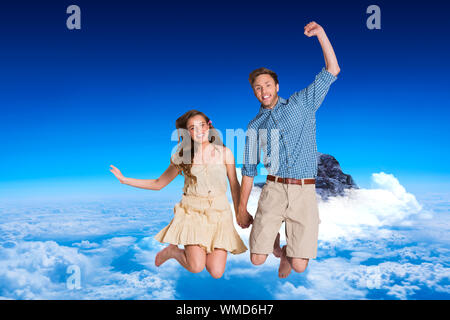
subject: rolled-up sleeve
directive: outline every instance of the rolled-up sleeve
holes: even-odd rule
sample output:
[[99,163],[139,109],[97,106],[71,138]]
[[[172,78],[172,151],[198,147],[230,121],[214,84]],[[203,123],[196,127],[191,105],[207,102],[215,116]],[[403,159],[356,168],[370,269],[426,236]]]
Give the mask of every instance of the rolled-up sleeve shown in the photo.
[[241,171],[242,175],[252,177],[257,176],[257,166],[260,161],[260,149],[258,141],[258,134],[257,130],[249,127],[247,129],[243,165]]
[[314,112],[318,110],[328,92],[330,87],[333,82],[337,80],[337,76],[335,76],[328,71],[324,67],[316,76],[314,81],[306,88],[298,92],[294,93],[298,99],[302,101],[306,106],[314,111]]

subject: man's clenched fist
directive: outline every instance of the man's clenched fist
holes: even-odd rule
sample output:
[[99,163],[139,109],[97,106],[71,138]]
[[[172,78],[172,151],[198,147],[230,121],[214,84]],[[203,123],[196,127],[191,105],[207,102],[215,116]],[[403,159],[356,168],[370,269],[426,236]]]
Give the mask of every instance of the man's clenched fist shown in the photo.
[[312,21],[304,27],[304,34],[309,37],[316,36],[318,36],[324,33],[324,29],[318,24],[316,22]]

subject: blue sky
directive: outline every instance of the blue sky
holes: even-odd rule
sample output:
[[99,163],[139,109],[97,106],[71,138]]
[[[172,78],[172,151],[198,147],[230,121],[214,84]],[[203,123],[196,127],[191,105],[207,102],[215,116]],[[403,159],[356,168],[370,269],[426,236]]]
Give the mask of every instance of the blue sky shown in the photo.
[[[174,142],[170,141],[175,119],[188,109],[195,108],[206,112],[219,130],[243,128],[256,113],[259,105],[247,82],[248,72],[263,65],[276,71],[280,80],[280,96],[287,98],[295,91],[307,86],[325,64],[319,42],[303,35],[303,26],[314,19],[324,27],[333,45],[342,70],[317,114],[317,135],[318,151],[336,156],[345,172],[351,174],[360,186],[369,186],[372,172],[392,173],[411,191],[449,190],[449,79],[449,44],[444,40],[448,33],[447,5],[437,1],[424,4],[406,1],[378,1],[382,16],[382,30],[366,29],[366,8],[373,2],[359,1],[307,3],[286,1],[229,1],[222,3],[207,1],[158,3],[139,1],[38,1],[17,1],[5,5],[0,15],[2,45],[0,64],[0,139],[2,150],[0,161],[0,193],[4,197],[66,197],[78,195],[103,196],[120,194],[140,197],[148,192],[120,185],[109,171],[109,165],[114,164],[127,176],[138,178],[156,178],[166,168]],[[67,30],[65,23],[67,6],[75,3],[81,7],[81,30]],[[181,177],[165,193],[179,192]]]

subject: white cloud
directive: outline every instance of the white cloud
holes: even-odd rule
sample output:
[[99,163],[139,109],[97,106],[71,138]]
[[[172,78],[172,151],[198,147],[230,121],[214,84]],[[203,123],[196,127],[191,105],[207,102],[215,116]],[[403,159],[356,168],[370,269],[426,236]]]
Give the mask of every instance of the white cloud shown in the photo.
[[73,243],[73,246],[76,246],[82,249],[87,249],[96,248],[100,245],[99,244],[94,242],[90,242],[89,240],[82,240],[81,242],[77,243]]
[[441,264],[440,263],[436,264],[426,262],[418,264],[402,263],[389,261],[389,262],[380,263],[377,267],[380,273],[380,289],[386,290],[388,295],[396,299],[408,299],[423,288],[434,291],[450,294],[450,286],[448,285],[450,278],[450,271]]
[[[81,252],[77,248],[58,245],[55,241],[18,241],[15,247],[3,249],[0,261],[0,295],[16,299],[173,299],[175,296],[174,281],[162,278],[157,274],[146,269],[127,273],[117,271],[111,266],[111,262],[122,252],[126,252],[136,239],[132,237],[116,237],[104,241],[93,249]],[[66,282],[70,275],[66,273],[67,267],[73,265],[78,266],[81,274],[81,289],[69,289]]]
[[[418,203],[413,194],[408,193],[405,189],[393,175],[381,173],[371,175],[376,189],[356,189],[346,190],[345,196],[330,197],[327,201],[323,201],[318,194],[319,213],[321,221],[319,229],[319,240],[323,241],[350,240],[356,238],[370,238],[375,230],[377,235],[391,236],[391,231],[378,228],[384,226],[409,225],[413,222],[409,217],[422,213],[422,206]],[[253,215],[255,215],[261,190],[260,188],[253,188],[248,203],[248,211]],[[247,244],[251,229],[242,229],[235,222],[235,228]],[[285,244],[284,224],[280,229],[281,241]]]
[[358,283],[364,282],[365,268],[349,263],[346,259],[340,258],[332,258],[321,262],[311,260],[308,267],[308,271],[306,274],[306,284],[296,286],[289,281],[284,283],[280,281],[274,295],[275,298],[284,300],[293,299],[363,299],[367,293],[367,289]]
[[[422,244],[412,245],[411,235],[418,237],[418,231],[400,232],[397,228],[427,229],[425,222],[432,226],[435,232],[444,234],[449,220],[440,221],[439,226],[433,222],[431,211],[423,209],[413,194],[409,193],[405,189],[393,175],[381,172],[372,175],[373,189],[363,189],[347,190],[344,196],[330,197],[328,201],[323,201],[318,195],[318,204],[321,221],[319,236],[319,253],[318,259],[310,261],[307,271],[301,275],[291,274],[287,281],[279,281],[273,293],[275,299],[365,299],[372,290],[381,290],[393,299],[407,299],[425,287],[439,292],[450,293],[448,286],[443,284],[447,281],[449,269],[444,267],[449,251],[442,248],[440,244],[424,246]],[[268,265],[263,267],[255,267],[244,261],[230,271],[229,275],[244,276],[254,276],[264,272],[277,272],[279,259],[268,259]],[[249,210],[253,215],[256,211],[260,188],[254,188],[249,199]],[[236,226],[242,237],[248,242],[249,229],[243,230]],[[380,263],[372,265],[364,265],[370,258]],[[281,239],[285,240],[283,228],[280,229]],[[340,256],[344,250],[351,257]],[[326,255],[324,260],[319,254]]]
[[[174,259],[157,268],[153,265],[156,252],[166,246],[154,240],[153,236],[171,220],[174,202],[118,202],[30,207],[22,206],[0,207],[0,299],[162,299],[189,298],[188,294],[180,298],[175,289],[185,276],[211,280],[207,272],[193,275],[183,270]],[[426,212],[413,195],[407,192],[394,176],[383,173],[373,175],[374,188],[348,191],[345,197],[335,197],[326,202],[318,199],[321,221],[318,259],[312,260],[306,272],[301,274],[292,273],[286,281],[277,278],[279,259],[270,256],[263,266],[252,266],[248,252],[240,255],[229,254],[224,280],[237,282],[245,286],[245,280],[251,278],[252,285],[261,285],[261,289],[279,299],[366,299],[375,290],[383,291],[383,298],[408,299],[425,288],[446,297],[450,295],[448,260],[450,251],[448,247],[449,236],[448,201],[436,196],[441,212]],[[66,285],[68,265],[77,265],[81,272],[81,289],[69,290]],[[260,188],[253,188],[248,207],[251,214],[255,213],[260,192]],[[247,245],[250,230],[234,225]],[[285,229],[281,228],[282,243]]]
[[417,201],[414,195],[410,194],[402,187],[394,176],[382,173],[372,175],[373,181],[377,188],[373,189],[354,189],[346,190],[345,196],[332,197],[327,201],[319,201],[319,213],[322,222],[320,226],[319,236],[321,240],[331,240],[339,238],[351,239],[358,237],[364,237],[374,227],[401,225],[411,225],[412,221],[409,218],[421,212],[422,207]]
[[391,262],[385,262],[371,266],[356,264],[349,260],[338,257],[317,261],[311,261],[304,283],[297,286],[288,281],[284,283],[280,281],[274,293],[275,298],[280,299],[331,299],[335,300],[346,299],[367,299],[368,293],[372,290],[379,290],[386,293],[390,299],[408,299],[423,288],[443,293],[450,294],[449,278],[450,271],[441,264],[424,263],[418,264]]
[[[350,239],[367,235],[367,231],[375,227],[399,225],[411,225],[410,217],[421,213],[423,217],[429,217],[428,212],[424,212],[413,194],[407,192],[405,189],[393,175],[381,172],[373,174],[372,177],[375,189],[354,189],[346,190],[345,196],[330,197],[327,201],[323,201],[318,194],[319,213],[321,221],[319,235],[319,239],[327,241],[339,238]],[[253,216],[256,212],[261,188],[253,188],[248,202],[248,210]],[[248,241],[251,228],[241,229],[236,223],[235,226],[242,238]],[[284,226],[280,228],[281,240],[285,242]]]
[[28,205],[18,205],[0,206],[0,241],[10,239],[18,240],[31,235],[35,240],[49,240],[91,238],[98,236],[108,235],[120,233],[125,234],[155,228],[158,224],[167,222],[173,214],[173,206],[171,202],[163,202],[155,204],[149,209],[149,201],[112,201],[101,203],[94,201],[82,203],[74,203],[66,201],[59,203],[46,203],[38,206]]

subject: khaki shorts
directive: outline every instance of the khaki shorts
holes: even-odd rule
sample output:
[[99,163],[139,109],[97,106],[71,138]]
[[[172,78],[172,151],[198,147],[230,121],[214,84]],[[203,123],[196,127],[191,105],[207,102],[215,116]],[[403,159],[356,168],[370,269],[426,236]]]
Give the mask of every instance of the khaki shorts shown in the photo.
[[283,222],[285,222],[285,229],[287,246],[286,251],[286,256],[294,258],[316,258],[317,254],[318,230],[320,222],[316,195],[315,184],[307,184],[303,185],[287,184],[271,181],[267,181],[262,190],[251,230],[249,244],[251,253],[260,254],[269,254],[273,252],[273,247],[275,239]]

